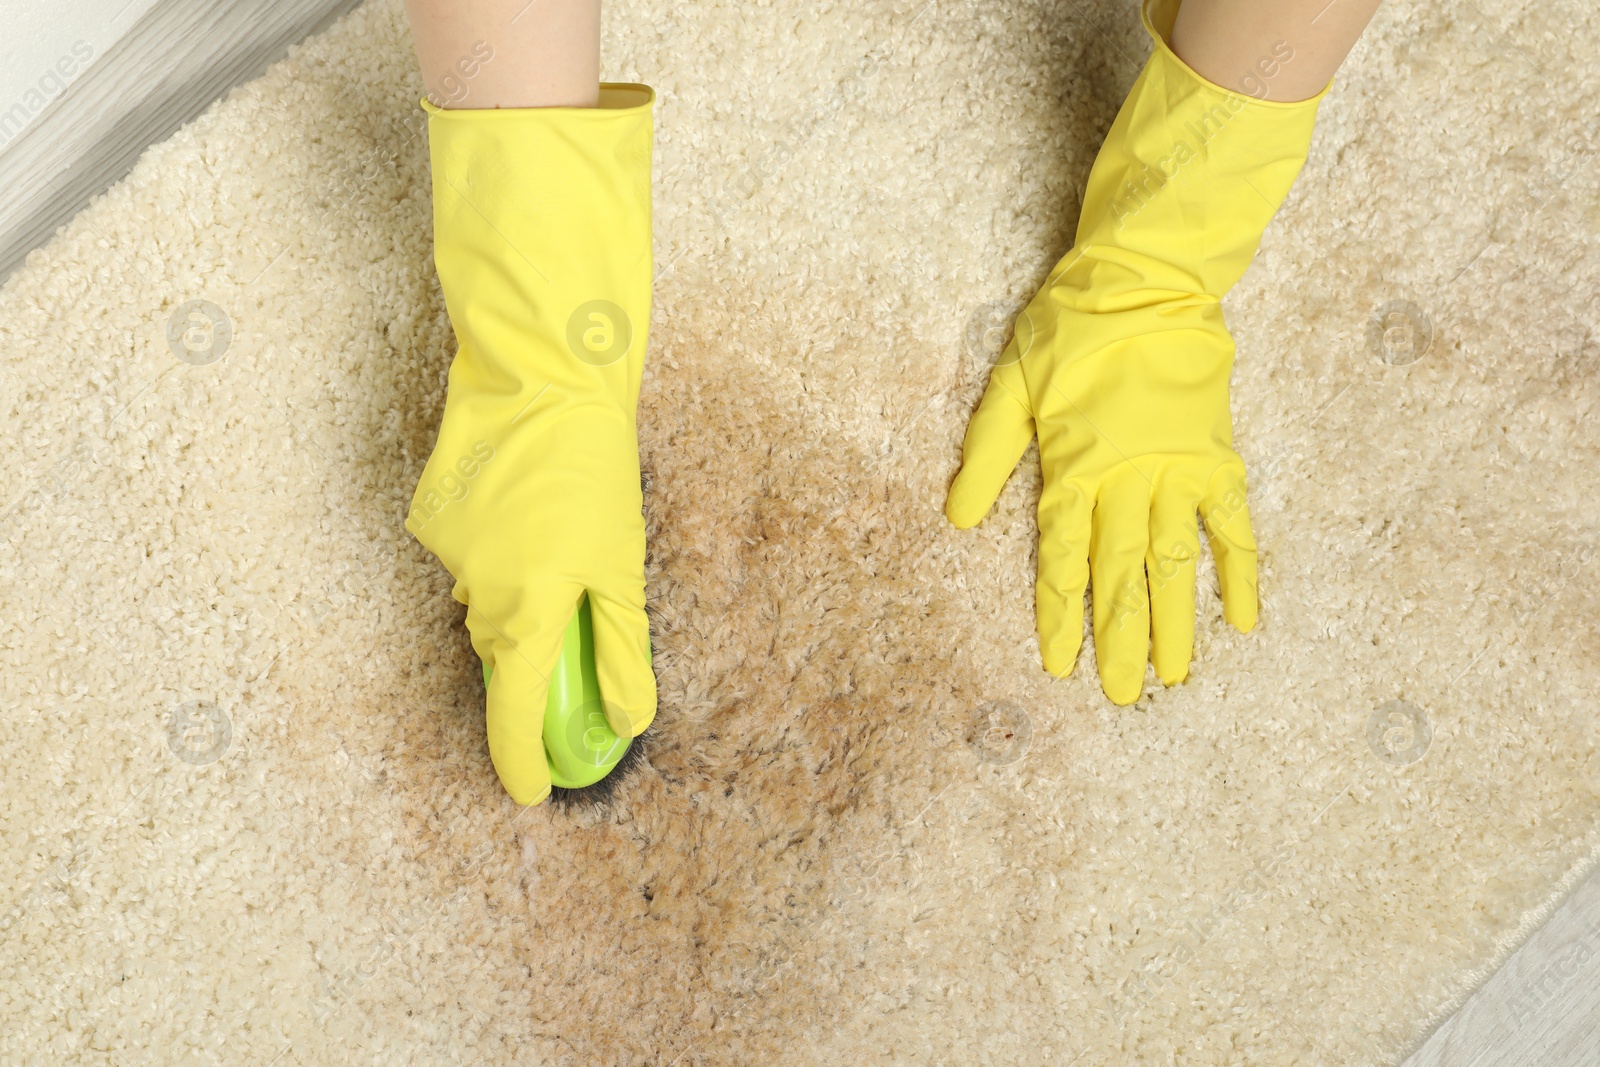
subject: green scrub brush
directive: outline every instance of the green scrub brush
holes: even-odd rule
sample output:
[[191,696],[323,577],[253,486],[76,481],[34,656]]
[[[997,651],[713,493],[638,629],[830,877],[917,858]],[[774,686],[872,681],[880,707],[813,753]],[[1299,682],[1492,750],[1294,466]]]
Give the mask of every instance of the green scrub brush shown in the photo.
[[[614,732],[607,721],[595,667],[593,630],[589,603],[585,593],[565,630],[561,654],[551,673],[543,726],[543,741],[551,782],[551,799],[557,803],[599,803],[607,800],[618,782],[640,761],[640,746]],[[492,672],[486,663],[482,669],[486,687]]]

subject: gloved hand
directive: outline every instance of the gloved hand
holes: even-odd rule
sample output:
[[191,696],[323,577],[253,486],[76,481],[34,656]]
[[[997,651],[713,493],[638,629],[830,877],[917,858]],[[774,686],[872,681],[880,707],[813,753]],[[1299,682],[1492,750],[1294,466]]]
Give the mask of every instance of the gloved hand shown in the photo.
[[1220,299],[1242,275],[1305,160],[1320,96],[1301,103],[1265,102],[1220,89],[1191,70],[1166,46],[1178,0],[1147,0],[1142,14],[1155,51],[1126,99],[1090,172],[1075,245],[1019,317],[965,435],[963,465],[947,497],[946,515],[959,529],[981,521],[1037,431],[1044,481],[1038,512],[1040,542],[1035,604],[1044,666],[1059,677],[1071,672],[1081,643],[1083,594],[1092,580],[1095,646],[1103,690],[1116,704],[1131,704],[1142,692],[1147,654],[1162,682],[1174,685],[1187,676],[1193,646],[1198,512],[1203,516],[1217,566],[1226,619],[1240,631],[1250,631],[1257,619],[1256,550],[1245,500],[1245,468],[1232,446],[1228,386],[1235,345],[1223,322]]
[[595,668],[609,726],[623,739],[639,735],[655,716],[656,694],[645,608],[644,535],[636,414],[650,312],[652,269],[650,178],[653,91],[641,85],[606,85],[596,109],[443,110],[427,103],[433,175],[435,262],[459,346],[449,372],[448,395],[437,441],[414,496],[406,526],[453,574],[475,650],[490,670],[486,711],[489,751],[503,785],[519,804],[538,804],[551,790],[542,733],[549,680],[579,601],[586,592],[592,617]]

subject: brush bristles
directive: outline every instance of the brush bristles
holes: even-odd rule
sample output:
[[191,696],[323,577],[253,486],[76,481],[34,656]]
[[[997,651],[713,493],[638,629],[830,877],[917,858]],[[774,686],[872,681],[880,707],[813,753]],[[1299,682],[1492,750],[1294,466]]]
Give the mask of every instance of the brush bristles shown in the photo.
[[577,788],[564,788],[552,785],[550,799],[554,805],[562,807],[584,806],[597,807],[608,805],[614,797],[620,783],[643,762],[644,735],[634,738],[628,748],[618,762],[604,778],[589,786]]

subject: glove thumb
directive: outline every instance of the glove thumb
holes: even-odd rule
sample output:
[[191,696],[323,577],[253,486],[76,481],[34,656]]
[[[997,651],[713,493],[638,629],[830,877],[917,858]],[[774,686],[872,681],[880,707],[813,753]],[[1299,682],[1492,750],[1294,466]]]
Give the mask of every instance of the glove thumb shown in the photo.
[[949,490],[945,508],[946,517],[959,529],[975,526],[987,514],[1034,436],[1035,428],[1031,410],[1005,380],[1012,377],[1019,389],[1022,383],[1016,362],[996,367],[992,372],[984,395],[967,428],[963,446],[963,464]]

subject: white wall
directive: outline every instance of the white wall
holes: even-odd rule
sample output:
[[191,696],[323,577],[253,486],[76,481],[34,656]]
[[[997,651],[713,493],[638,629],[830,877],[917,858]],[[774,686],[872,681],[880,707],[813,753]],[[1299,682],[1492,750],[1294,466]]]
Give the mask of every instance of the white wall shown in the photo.
[[158,1],[151,0],[0,0],[0,113],[0,149],[10,142],[57,96]]

